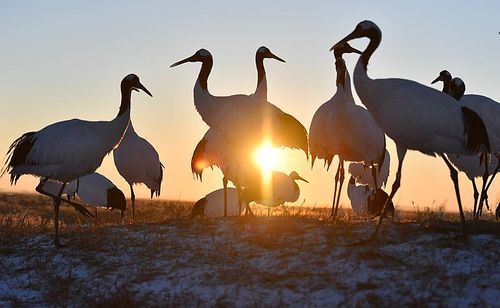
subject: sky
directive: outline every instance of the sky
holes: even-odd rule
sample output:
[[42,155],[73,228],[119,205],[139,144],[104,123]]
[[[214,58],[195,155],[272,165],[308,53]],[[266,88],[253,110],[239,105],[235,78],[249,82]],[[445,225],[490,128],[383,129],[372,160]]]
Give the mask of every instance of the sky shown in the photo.
[[[0,1],[0,153],[5,153],[12,141],[25,132],[38,130],[52,123],[73,118],[92,120],[110,120],[116,115],[120,101],[119,85],[122,78],[133,71],[154,96],[134,92],[132,99],[132,119],[136,132],[155,146],[166,169],[161,198],[179,200],[196,200],[213,190],[221,187],[221,171],[206,171],[203,182],[195,181],[190,170],[190,159],[195,146],[208,128],[194,108],[192,90],[200,68],[200,64],[187,64],[171,69],[169,65],[190,55],[200,48],[207,48],[215,58],[209,81],[209,89],[213,95],[250,94],[255,90],[256,78],[254,55],[258,47],[264,45],[288,62],[266,61],[269,101],[294,116],[308,128],[314,112],[335,93],[335,67],[332,53],[327,50],[336,42],[352,31],[358,22],[368,19],[377,23],[383,33],[382,42],[370,61],[369,74],[372,78],[395,77],[410,79],[429,85],[443,68],[466,81],[467,93],[478,93],[500,101],[497,75],[500,70],[499,1],[493,1],[158,1],[22,1]],[[404,209],[444,206],[445,210],[456,211],[457,207],[449,172],[441,160],[412,151],[406,156],[401,188],[395,198],[396,204]],[[312,171],[302,152],[284,150],[277,168],[287,173],[294,169],[311,183],[300,183],[301,195],[296,204],[315,206],[330,205],[333,194],[334,170],[326,171],[319,162]],[[128,186],[115,169],[112,156],[108,154],[98,170],[129,195]],[[0,179],[0,191],[32,192],[38,180],[26,175],[13,187],[5,176]],[[471,184],[462,173],[460,180],[465,208],[471,209]],[[387,139],[392,162],[389,183],[393,181],[396,168],[395,143]],[[490,204],[500,202],[500,179],[490,189]],[[357,59],[357,55],[348,55],[345,60],[351,73]],[[137,197],[149,197],[149,192],[144,185],[135,189]],[[364,50],[367,41],[361,38],[352,45]],[[347,207],[347,197],[344,192],[341,201]]]

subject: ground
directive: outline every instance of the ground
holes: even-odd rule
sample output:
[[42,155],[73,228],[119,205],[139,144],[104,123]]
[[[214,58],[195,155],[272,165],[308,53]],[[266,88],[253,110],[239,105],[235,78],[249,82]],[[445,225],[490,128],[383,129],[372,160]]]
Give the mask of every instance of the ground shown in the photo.
[[367,238],[375,226],[375,220],[351,217],[346,211],[338,221],[327,220],[327,211],[319,209],[295,208],[280,209],[270,216],[191,220],[186,218],[192,203],[140,200],[136,220],[120,220],[119,213],[99,212],[99,224],[78,216],[72,209],[64,208],[62,234],[63,249],[55,249],[52,244],[52,226],[50,200],[41,196],[0,194],[0,306],[35,305],[149,305],[196,305],[207,306],[233,304],[244,306],[267,305],[321,306],[328,305],[366,306],[398,305],[495,306],[500,302],[500,270],[499,265],[500,223],[490,220],[468,225],[469,236],[464,237],[456,217],[429,211],[397,216],[383,228],[383,233],[377,242],[359,244],[359,240]]

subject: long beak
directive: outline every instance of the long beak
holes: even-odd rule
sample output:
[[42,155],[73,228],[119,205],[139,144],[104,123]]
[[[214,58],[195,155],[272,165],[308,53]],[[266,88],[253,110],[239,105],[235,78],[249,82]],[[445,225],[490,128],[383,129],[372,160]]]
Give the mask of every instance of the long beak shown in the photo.
[[335,47],[345,43],[353,39],[359,38],[359,37],[355,32],[355,30],[352,32],[343,39],[338,42],[330,48],[330,51],[333,51]]
[[307,180],[299,176],[298,176],[297,180],[301,180],[307,183],[309,183]]
[[270,54],[271,58],[272,58],[284,63],[286,63],[286,61],[272,53]]
[[139,83],[139,84],[136,88],[143,90],[143,91],[151,97],[153,97],[152,94],[148,91],[150,90],[147,90],[145,86]]
[[193,57],[195,56],[191,56],[187,58],[177,62],[171,65],[170,68],[172,68],[185,63],[189,62],[193,62]]
[[362,54],[362,52],[361,51],[357,49],[352,47],[353,46],[348,45],[347,51],[345,52],[349,53],[353,53]]
[[441,76],[438,76],[436,79],[431,82],[431,84],[433,84],[439,81],[441,81]]

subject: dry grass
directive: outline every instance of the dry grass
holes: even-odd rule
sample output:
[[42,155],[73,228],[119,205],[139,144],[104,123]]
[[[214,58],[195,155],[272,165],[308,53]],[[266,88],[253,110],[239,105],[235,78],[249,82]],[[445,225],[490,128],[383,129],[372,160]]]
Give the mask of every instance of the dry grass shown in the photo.
[[490,219],[469,225],[470,237],[462,237],[458,216],[438,210],[417,209],[413,212],[397,211],[391,223],[385,225],[383,235],[378,243],[350,246],[354,242],[369,235],[376,221],[365,217],[357,217],[344,210],[337,221],[328,220],[329,208],[290,207],[276,208],[268,218],[266,207],[253,206],[257,217],[241,217],[221,219],[186,219],[193,203],[187,202],[139,200],[136,207],[136,221],[127,216],[122,220],[117,212],[99,210],[99,225],[83,217],[67,206],[62,207],[62,241],[68,246],[59,250],[52,248],[52,201],[48,198],[36,195],[0,194],[0,270],[3,274],[0,284],[0,305],[91,305],[95,306],[178,305],[271,305],[414,305],[492,305],[500,301],[500,275],[497,248],[500,243],[500,224]]

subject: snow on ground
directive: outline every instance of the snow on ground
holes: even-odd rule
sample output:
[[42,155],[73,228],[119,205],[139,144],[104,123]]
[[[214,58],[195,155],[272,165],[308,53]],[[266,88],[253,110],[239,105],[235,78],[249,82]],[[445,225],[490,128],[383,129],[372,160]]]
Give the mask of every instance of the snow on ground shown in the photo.
[[132,305],[136,304],[155,305],[175,304],[208,306],[233,303],[241,306],[270,305],[314,306],[335,305],[403,305],[496,306],[500,301],[499,235],[497,231],[470,235],[465,239],[459,236],[458,228],[435,228],[412,223],[391,224],[386,227],[381,241],[373,244],[351,245],[355,241],[368,236],[373,229],[374,221],[334,222],[297,217],[243,217],[230,219],[208,220],[173,220],[164,224],[139,224],[94,228],[61,235],[66,248],[53,249],[51,236],[47,234],[26,237],[0,249],[0,306],[31,305]]

